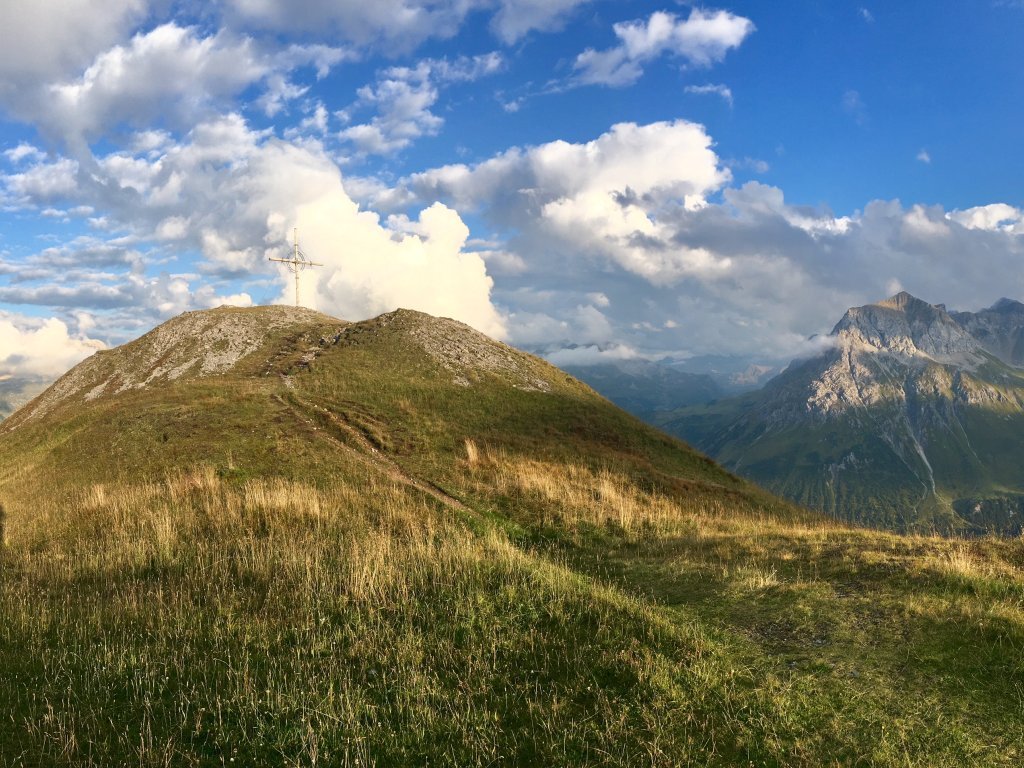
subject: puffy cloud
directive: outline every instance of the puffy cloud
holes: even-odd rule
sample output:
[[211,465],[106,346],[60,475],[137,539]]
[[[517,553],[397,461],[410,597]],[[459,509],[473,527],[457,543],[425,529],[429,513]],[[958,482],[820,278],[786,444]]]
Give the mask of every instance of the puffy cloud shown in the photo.
[[1024,211],[1005,204],[992,204],[984,206],[975,207],[961,211],[954,211],[948,214],[948,218],[969,229],[1003,232],[1010,234],[1024,235]]
[[17,112],[18,96],[25,86],[62,78],[78,71],[93,60],[95,56],[115,43],[146,10],[146,0],[33,0],[29,2],[6,2],[0,10],[0,26],[4,31],[4,43],[0,48],[0,99]]
[[[619,123],[596,139],[585,143],[553,142],[529,148],[513,148],[475,166],[451,165],[412,175],[404,184],[420,196],[434,194],[452,198],[461,207],[475,208],[497,197],[518,201],[514,209],[530,208],[535,214],[543,214],[545,209],[582,196],[598,195],[614,200],[625,206],[656,202],[663,198],[682,199],[688,207],[698,207],[703,204],[705,195],[720,188],[730,177],[729,172],[719,167],[708,135],[702,126],[681,120],[643,125]],[[514,218],[519,212],[511,208],[507,213]]]
[[[326,265],[303,275],[305,302],[333,314],[356,320],[400,306],[456,317],[492,334],[544,351],[585,347],[604,355],[615,349],[646,358],[715,353],[780,359],[818,349],[806,336],[827,331],[845,307],[877,299],[896,284],[931,300],[967,308],[989,304],[1000,295],[1024,296],[1024,284],[1013,283],[1024,252],[1021,211],[1004,204],[954,211],[881,200],[848,217],[824,209],[793,205],[777,187],[752,182],[735,188],[704,127],[683,121],[617,125],[590,141],[511,148],[475,165],[449,165],[410,176],[394,187],[372,178],[343,179],[336,164],[316,140],[283,141],[250,126],[237,114],[200,122],[181,143],[156,130],[130,137],[127,149],[98,156],[86,174],[62,157],[44,161],[29,152],[4,184],[9,194],[39,205],[69,192],[68,179],[78,178],[76,205],[100,211],[113,235],[97,234],[0,268],[7,276],[0,300],[111,312],[125,328],[133,317],[158,317],[227,301],[245,304],[260,292],[291,302],[292,276],[265,258],[284,253],[292,226],[298,226],[306,253]],[[202,255],[198,274],[151,274],[169,254],[192,251]],[[473,240],[461,213],[477,215],[490,231],[486,240]],[[352,201],[353,194],[392,214],[385,220]],[[473,74],[469,63],[439,71],[451,78]]]
[[361,46],[386,45],[393,49],[408,51],[429,38],[446,38],[454,35],[468,12],[477,4],[469,0],[359,0],[308,0],[298,3],[281,0],[226,0],[225,5],[232,24],[257,29],[342,39]]
[[406,184],[420,196],[452,200],[458,209],[486,207],[486,214],[503,226],[533,228],[535,236],[528,250],[557,248],[588,252],[598,264],[610,262],[657,284],[670,284],[688,274],[711,274],[729,267],[706,250],[672,242],[672,233],[664,228],[656,215],[665,205],[696,209],[704,205],[706,195],[719,189],[730,177],[727,169],[720,168],[709,137],[701,126],[683,121],[638,126],[630,123],[619,124],[591,143],[575,144],[559,141],[527,149],[513,149],[474,167],[449,166],[412,176]]
[[490,27],[503,42],[512,44],[534,30],[546,32],[559,29],[568,15],[576,8],[590,0],[376,0],[372,2],[357,0],[307,0],[299,4],[285,0],[225,0],[230,24],[238,27],[318,36],[328,39],[340,38],[361,47],[378,46],[405,53],[429,39],[445,39],[455,35],[469,14],[475,11],[494,11]]
[[[104,211],[108,227],[121,232],[116,243],[90,240],[23,260],[11,278],[16,283],[0,289],[0,301],[66,308],[81,307],[122,311],[130,308],[160,317],[225,301],[250,302],[251,293],[227,292],[215,286],[226,280],[257,281],[277,275],[281,301],[292,301],[291,276],[266,260],[269,255],[282,254],[293,227],[298,225],[305,249],[326,267],[308,273],[306,303],[347,318],[360,319],[402,306],[454,317],[496,336],[505,333],[502,316],[489,300],[492,284],[483,255],[466,246],[470,231],[455,211],[440,204],[429,205],[414,218],[395,216],[384,225],[375,213],[360,210],[346,193],[338,167],[317,143],[291,143],[250,128],[240,115],[230,115],[198,124],[183,143],[165,146],[154,157],[147,149],[153,142],[138,141],[139,154],[120,151],[97,157],[88,182],[77,189],[87,204]],[[162,257],[158,250],[141,253],[127,247],[128,243],[173,242],[174,253],[194,249],[202,254],[200,276],[146,274]],[[60,258],[78,267],[61,272],[53,263]],[[95,272],[102,267],[114,268],[112,274]]]
[[100,55],[78,80],[50,86],[47,104],[50,125],[59,123],[68,135],[92,138],[124,121],[141,127],[169,117],[182,126],[200,116],[206,107],[260,80],[268,71],[268,64],[262,61],[250,40],[227,40],[223,34],[203,38],[197,35],[196,30],[169,23],[133,37],[129,45],[114,47]]
[[30,200],[35,204],[42,204],[66,198],[77,190],[79,165],[76,161],[66,158],[60,158],[52,162],[39,161],[21,172],[0,177],[4,190],[4,196],[9,202],[24,204]]
[[[331,314],[350,319],[364,319],[401,306],[459,319],[491,335],[504,336],[504,321],[490,299],[492,283],[481,255],[464,250],[470,231],[455,211],[438,203],[425,208],[415,220],[397,216],[383,226],[377,213],[361,210],[345,192],[339,171],[322,155],[274,141],[264,146],[252,157],[244,184],[250,201],[244,218],[252,220],[261,215],[265,225],[261,232],[265,253],[279,253],[293,226],[298,226],[304,251],[326,266],[304,272],[305,302]],[[291,276],[282,267],[282,302],[292,301]]]
[[4,151],[4,155],[12,164],[17,164],[27,159],[33,161],[40,161],[45,157],[45,153],[36,147],[26,142],[22,142],[14,148]]
[[341,131],[339,137],[354,144],[359,151],[366,154],[388,154],[404,148],[421,136],[437,134],[444,121],[430,110],[438,100],[440,84],[471,81],[498,71],[504,63],[502,57],[494,52],[473,57],[461,57],[453,61],[424,59],[415,67],[392,67],[383,72],[375,85],[359,88],[359,100],[354,107],[342,112],[342,117],[349,117],[354,109],[369,108],[377,112],[371,122],[353,125]]
[[279,73],[268,77],[267,91],[255,102],[268,117],[273,117],[283,110],[288,102],[296,99],[308,92],[309,87],[296,85]]
[[402,207],[439,200],[482,217],[493,229],[486,249],[518,255],[516,270],[496,271],[495,299],[508,309],[508,333],[513,342],[554,355],[559,348],[628,349],[645,358],[715,354],[746,356],[772,362],[813,353],[827,341],[807,337],[828,332],[847,307],[877,300],[899,286],[930,300],[965,308],[984,307],[1003,295],[1024,296],[1024,229],[1022,212],[1005,204],[948,212],[939,207],[876,201],[850,216],[837,216],[825,208],[793,205],[779,188],[755,182],[729,188],[730,177],[702,127],[681,121],[640,126],[623,123],[588,143],[560,142],[508,150],[473,166],[451,165],[412,175],[392,189],[363,182],[360,192],[380,206]]
[[501,337],[505,335],[505,322],[489,300],[493,282],[480,255],[462,250],[470,232],[456,212],[437,202],[427,208],[402,232],[381,227],[375,214],[360,211],[339,186],[332,194],[325,194],[298,209],[296,216],[304,242],[326,265],[323,270],[314,270],[316,306],[344,317],[359,318],[371,317],[399,306],[417,309],[437,315],[455,317],[491,335]]
[[[266,92],[254,103],[273,118],[308,87],[289,74],[299,67],[313,66],[319,79],[338,63],[358,58],[360,47],[382,45],[391,54],[410,50],[428,38],[454,36],[469,13],[479,10],[495,11],[493,28],[505,42],[513,41],[532,29],[553,29],[569,10],[585,0],[386,0],[370,3],[347,0],[314,0],[298,4],[275,0],[225,0],[204,17],[219,30],[209,35],[175,21],[152,27],[137,25],[167,16],[168,5],[140,0],[40,0],[0,10],[0,26],[5,30],[5,44],[0,52],[0,105],[18,119],[35,124],[49,141],[71,141],[77,157],[95,139],[116,137],[125,124],[137,127],[186,127],[211,114],[211,108],[233,109],[236,98],[257,83],[266,82]],[[352,136],[367,146],[389,147],[401,142],[402,125],[370,124],[351,127]],[[432,131],[428,106],[408,124],[420,135]],[[446,65],[436,63],[432,82],[458,79],[458,72],[436,72]],[[429,96],[430,90],[423,80],[403,78],[411,88]],[[284,45],[283,39],[297,35],[312,43]],[[371,100],[392,98],[385,90],[368,94]],[[339,48],[338,39],[354,44]]]
[[710,11],[694,8],[686,20],[667,12],[655,12],[648,19],[617,23],[612,27],[619,43],[616,47],[601,51],[587,49],[577,57],[574,66],[578,84],[599,84],[616,87],[630,85],[642,76],[644,64],[664,54],[676,56],[693,66],[706,67],[722,60],[730,50],[738,47],[756,28],[749,19],[722,10]]
[[301,96],[307,89],[292,84],[287,73],[301,67],[314,66],[318,78],[327,74],[331,66],[354,56],[349,50],[321,45],[293,45],[277,50],[226,30],[205,36],[197,29],[170,22],[136,34],[129,40],[98,52],[83,70],[76,70],[72,76],[40,77],[23,84],[12,107],[19,118],[36,123],[40,131],[52,139],[69,143],[79,157],[86,155],[85,147],[102,137],[117,137],[125,125],[140,128],[153,139],[168,135],[158,127],[184,128],[224,107],[230,107],[237,96],[250,87],[265,81],[266,91],[255,103],[271,116],[281,111],[289,101]]

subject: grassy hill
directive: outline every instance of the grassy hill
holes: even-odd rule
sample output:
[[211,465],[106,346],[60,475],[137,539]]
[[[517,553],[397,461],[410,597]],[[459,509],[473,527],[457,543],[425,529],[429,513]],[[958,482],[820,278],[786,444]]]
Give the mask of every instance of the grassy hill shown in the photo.
[[355,325],[285,307],[191,313],[125,347],[93,357],[0,426],[0,503],[4,506],[0,591],[0,765],[990,765],[1017,765],[1024,757],[1024,546],[1018,541],[908,537],[849,528],[776,499],[618,409],[563,372],[450,321],[403,310]]

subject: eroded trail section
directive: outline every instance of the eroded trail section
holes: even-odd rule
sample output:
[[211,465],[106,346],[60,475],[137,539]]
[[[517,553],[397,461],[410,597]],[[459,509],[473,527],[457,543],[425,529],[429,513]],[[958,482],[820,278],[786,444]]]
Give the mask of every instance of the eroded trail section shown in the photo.
[[363,429],[347,420],[343,413],[338,413],[310,402],[296,393],[294,389],[290,389],[286,394],[273,396],[276,401],[285,406],[301,421],[312,428],[316,436],[331,443],[335,447],[369,467],[383,474],[393,481],[406,485],[434,498],[443,504],[464,511],[473,511],[466,504],[432,483],[417,478],[410,474],[389,456],[367,436]]

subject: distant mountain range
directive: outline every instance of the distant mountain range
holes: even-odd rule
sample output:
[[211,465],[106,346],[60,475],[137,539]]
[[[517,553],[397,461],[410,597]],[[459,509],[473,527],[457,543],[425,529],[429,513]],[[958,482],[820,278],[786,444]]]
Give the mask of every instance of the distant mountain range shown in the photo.
[[684,372],[660,363],[642,360],[622,360],[600,364],[563,366],[563,370],[592,387],[618,406],[646,420],[652,420],[661,413],[687,405],[705,404],[723,397],[726,393],[722,386],[710,375]]
[[904,292],[879,303],[850,309],[830,333],[831,346],[818,356],[795,362],[760,390],[738,397],[660,415],[659,423],[738,472],[795,501],[850,520],[900,529],[1020,533],[1024,516],[1024,369],[1024,304],[1004,298],[982,312],[949,312]]
[[0,420],[5,418],[45,389],[49,382],[36,379],[6,379],[0,378]]
[[682,361],[654,361],[631,359],[588,364],[562,365],[563,370],[589,385],[617,405],[643,419],[657,423],[666,413],[682,407],[707,404],[723,398],[747,392],[764,384],[783,369],[724,356],[705,356]]

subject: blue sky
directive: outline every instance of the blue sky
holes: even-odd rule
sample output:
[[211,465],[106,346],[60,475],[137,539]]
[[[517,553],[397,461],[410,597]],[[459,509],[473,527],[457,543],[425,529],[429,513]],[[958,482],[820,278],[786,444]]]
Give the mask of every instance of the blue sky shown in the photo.
[[0,392],[49,380],[95,348],[123,341],[182,311],[210,306],[291,301],[290,277],[267,258],[284,253],[292,227],[299,226],[305,252],[326,266],[305,276],[303,303],[354,320],[404,305],[453,317],[559,362],[722,354],[773,362],[806,353],[847,307],[906,289],[928,300],[974,310],[1005,295],[1024,298],[1024,156],[1019,135],[1024,116],[1024,3],[1013,0],[871,3],[801,0],[712,4],[583,0],[224,0],[214,3],[167,0],[14,0],[0,8]]

